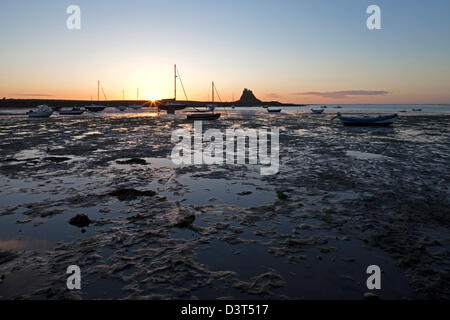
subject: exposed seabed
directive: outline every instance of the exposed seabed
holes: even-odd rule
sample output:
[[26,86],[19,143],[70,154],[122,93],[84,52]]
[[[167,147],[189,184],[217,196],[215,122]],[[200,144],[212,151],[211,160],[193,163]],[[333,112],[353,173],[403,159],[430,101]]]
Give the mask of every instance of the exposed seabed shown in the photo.
[[[193,124],[178,117],[159,117],[149,116],[30,119],[23,117],[1,117],[0,122],[0,273],[5,278],[0,283],[0,298],[49,299],[145,298],[164,299],[268,298],[273,299],[361,299],[366,291],[367,266],[375,264],[382,269],[382,289],[374,292],[383,299],[449,298],[450,288],[450,215],[449,194],[450,116],[404,116],[391,128],[347,128],[327,115],[319,116],[286,112],[278,115],[259,113],[248,116],[225,113],[219,122],[203,122],[204,129],[253,128],[280,127],[280,173],[273,176],[260,176],[258,167],[249,165],[195,166],[175,166],[169,158],[173,145],[170,140],[172,131],[179,128],[191,129]],[[74,263],[82,269],[82,290],[69,292],[66,287],[66,268]],[[92,222],[83,229],[68,223],[78,214],[86,214]],[[134,191],[155,191],[156,195]]]

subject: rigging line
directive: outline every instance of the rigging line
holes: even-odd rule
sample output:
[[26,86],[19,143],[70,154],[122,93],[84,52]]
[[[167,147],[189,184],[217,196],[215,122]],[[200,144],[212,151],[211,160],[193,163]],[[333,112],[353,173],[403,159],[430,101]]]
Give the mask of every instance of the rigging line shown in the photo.
[[[220,96],[217,90],[217,88],[214,84],[214,89],[218,97],[220,102],[222,103],[221,97]],[[224,110],[228,116],[228,112],[224,106]]]
[[107,100],[107,99],[104,89],[102,85],[100,85],[102,90],[102,92],[104,96],[105,100]]
[[186,92],[181,78],[178,68],[177,69],[177,74],[181,84],[186,100],[187,101],[189,100],[186,94]]
[[214,86],[214,89],[216,93],[219,98],[219,101],[222,102],[222,101],[218,92],[216,86]]

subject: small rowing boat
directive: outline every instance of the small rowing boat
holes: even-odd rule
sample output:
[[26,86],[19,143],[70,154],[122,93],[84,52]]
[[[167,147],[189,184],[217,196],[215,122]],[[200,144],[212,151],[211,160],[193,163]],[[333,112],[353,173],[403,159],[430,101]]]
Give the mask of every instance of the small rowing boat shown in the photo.
[[274,108],[268,107],[267,110],[269,113],[279,113],[281,112],[281,108]]
[[324,109],[311,109],[312,113],[315,114],[322,114],[324,111]]
[[221,114],[219,113],[208,113],[200,112],[198,113],[192,113],[187,115],[187,120],[216,120],[220,118]]
[[393,114],[384,116],[370,117],[361,117],[363,118],[355,117],[345,117],[340,114],[342,113],[337,113],[337,117],[339,118],[343,125],[348,126],[388,126],[392,124],[398,119],[398,115],[397,114]]

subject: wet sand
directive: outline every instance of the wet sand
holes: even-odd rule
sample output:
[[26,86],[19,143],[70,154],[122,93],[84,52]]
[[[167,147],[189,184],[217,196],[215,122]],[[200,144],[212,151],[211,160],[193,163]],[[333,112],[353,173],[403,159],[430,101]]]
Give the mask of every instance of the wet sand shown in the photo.
[[[236,165],[178,167],[169,158],[173,145],[170,141],[172,131],[179,128],[191,129],[193,124],[179,117],[145,115],[36,119],[15,116],[0,118],[0,271],[4,278],[0,284],[0,298],[50,298],[90,299],[99,298],[203,299],[250,298],[277,299],[362,299],[366,291],[366,267],[375,263],[382,268],[382,289],[375,293],[384,299],[450,298],[450,210],[449,200],[450,172],[450,115],[403,115],[392,128],[345,128],[329,114],[317,115],[288,112],[273,116],[262,111],[249,116],[237,112],[225,114],[220,122],[203,122],[204,129],[253,128],[280,127],[280,173],[273,176],[260,176],[258,166]],[[66,268],[73,263],[82,268],[82,291],[66,290]],[[76,214],[86,214],[92,222],[83,229],[68,223]]]

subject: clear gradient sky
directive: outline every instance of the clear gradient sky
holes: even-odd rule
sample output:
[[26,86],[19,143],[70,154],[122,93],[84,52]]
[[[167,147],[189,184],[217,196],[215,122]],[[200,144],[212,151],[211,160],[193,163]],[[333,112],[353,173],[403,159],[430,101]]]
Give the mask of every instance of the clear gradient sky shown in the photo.
[[[239,99],[243,88],[250,88],[259,99],[299,103],[450,103],[450,0],[415,0],[403,1],[381,0],[223,0],[0,0],[0,97],[15,98],[87,99],[97,96],[97,79],[101,80],[108,99],[121,99],[123,87],[127,99],[135,99],[138,86],[144,100],[173,97],[172,65],[177,62],[189,99],[194,100],[208,100],[210,83],[213,79],[223,100]],[[378,4],[382,11],[382,30],[371,31],[366,28],[366,8],[371,4]],[[81,30],[71,31],[66,28],[66,8],[73,3],[81,7]]]

